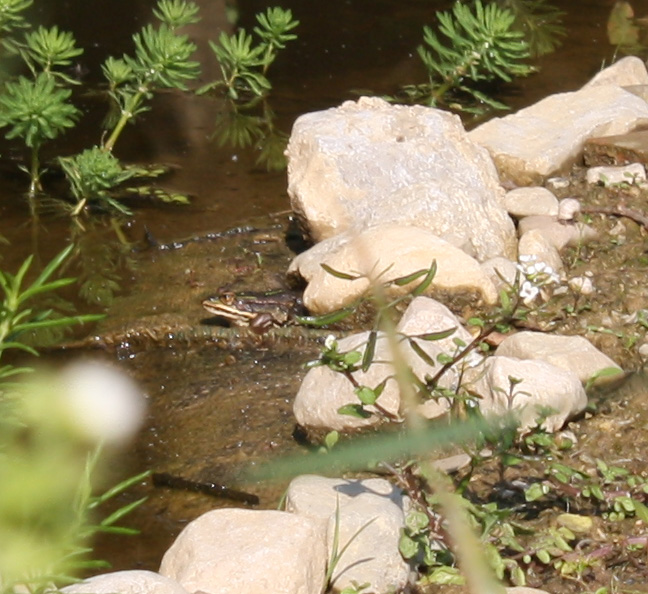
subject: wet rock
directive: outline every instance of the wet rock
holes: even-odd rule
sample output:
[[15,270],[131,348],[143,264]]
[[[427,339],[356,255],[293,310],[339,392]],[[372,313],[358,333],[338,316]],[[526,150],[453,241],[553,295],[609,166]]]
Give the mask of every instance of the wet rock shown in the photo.
[[548,176],[567,166],[578,157],[586,140],[590,137],[625,133],[643,124],[648,124],[648,103],[619,87],[603,85],[589,87],[575,92],[552,95],[525,109],[502,118],[495,118],[478,127],[469,133],[470,138],[488,149],[495,162],[501,178],[521,186],[539,184]]
[[[430,267],[435,260],[438,270],[427,293],[438,291],[474,296],[488,303],[494,303],[498,296],[493,284],[474,258],[425,229],[395,224],[385,224],[372,227],[357,233],[347,233],[345,238],[336,237],[324,241],[296,257],[289,268],[289,274],[298,274],[308,282],[304,295],[304,304],[312,313],[319,314],[329,312],[346,306],[369,292],[372,279],[380,284]],[[321,267],[320,262],[339,272],[363,276],[354,281],[334,276]],[[407,285],[402,287],[389,286],[389,291],[393,293],[405,293],[414,286]],[[329,241],[331,249],[326,251]]]
[[[536,426],[542,410],[548,408],[554,411],[544,419],[542,426],[546,431],[554,432],[560,429],[567,420],[583,410],[587,403],[587,397],[578,376],[573,372],[540,360],[523,360],[505,356],[496,355],[485,360],[483,368],[474,369],[477,378],[469,384],[471,390],[480,396],[479,407],[484,414],[503,414],[511,410],[518,416],[521,430],[531,429]],[[511,377],[521,381],[515,385],[511,385]]]
[[514,217],[519,218],[536,215],[554,216],[558,214],[558,200],[552,192],[542,187],[535,186],[518,188],[507,192],[502,203],[507,212]]
[[266,594],[270,592],[278,594],[309,594],[322,591],[325,577],[326,550],[325,535],[320,524],[307,518],[285,512],[235,509],[219,509],[204,514],[186,526],[163,557],[159,573],[179,582],[188,592],[200,591],[210,594]]
[[626,183],[646,182],[646,172],[644,166],[639,163],[635,163],[625,166],[602,166],[589,168],[586,175],[587,184],[601,184],[607,187],[615,184]]
[[639,58],[635,56],[628,56],[619,60],[610,66],[597,73],[583,88],[605,85],[627,86],[644,85],[648,85],[648,74],[645,63]]
[[138,570],[112,572],[95,576],[74,584],[62,588],[61,592],[68,594],[113,594],[117,592],[121,594],[187,594],[187,591],[174,580],[150,571]]
[[[610,358],[597,349],[585,338],[581,336],[566,336],[524,331],[508,336],[498,347],[497,355],[525,359],[533,359],[545,361],[563,369],[572,371],[577,375],[581,382],[586,383],[598,372],[609,367],[616,368],[621,372],[621,368]],[[606,381],[602,379],[598,381]]]
[[336,507],[339,507],[339,550],[351,543],[338,562],[332,578],[333,588],[337,591],[352,586],[353,582],[371,584],[367,592],[387,593],[401,590],[407,582],[410,568],[399,553],[399,538],[405,523],[405,513],[406,501],[400,489],[383,479],[350,480],[307,475],[298,477],[291,482],[286,495],[286,510],[315,521],[322,522],[327,528],[328,550],[332,551],[336,520]]
[[469,140],[458,117],[434,108],[392,105],[378,98],[363,97],[356,102],[346,102],[340,107],[301,116],[294,124],[288,148],[288,191],[293,209],[306,223],[313,238],[320,241],[349,229],[357,229],[386,222],[417,226],[425,229],[481,260],[498,256],[515,257],[514,229],[511,221],[499,203],[504,193],[491,160],[486,151]]

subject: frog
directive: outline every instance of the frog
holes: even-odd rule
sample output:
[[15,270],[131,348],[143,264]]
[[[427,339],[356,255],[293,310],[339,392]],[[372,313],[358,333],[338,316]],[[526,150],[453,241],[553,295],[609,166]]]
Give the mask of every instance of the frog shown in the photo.
[[226,320],[233,326],[247,327],[257,334],[263,334],[272,328],[298,323],[297,317],[306,314],[300,293],[288,290],[278,289],[279,290],[263,291],[235,292],[230,290],[221,290],[216,295],[208,297],[202,301],[203,308],[212,314]]

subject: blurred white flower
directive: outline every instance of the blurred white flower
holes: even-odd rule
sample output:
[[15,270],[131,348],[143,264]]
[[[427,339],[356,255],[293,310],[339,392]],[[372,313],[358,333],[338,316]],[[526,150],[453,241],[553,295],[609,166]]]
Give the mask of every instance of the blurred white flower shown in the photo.
[[144,419],[146,405],[143,395],[133,380],[110,366],[102,363],[85,361],[74,363],[65,368],[61,375],[61,386],[63,399],[75,428],[85,437],[98,442],[115,445],[126,441],[135,435]]

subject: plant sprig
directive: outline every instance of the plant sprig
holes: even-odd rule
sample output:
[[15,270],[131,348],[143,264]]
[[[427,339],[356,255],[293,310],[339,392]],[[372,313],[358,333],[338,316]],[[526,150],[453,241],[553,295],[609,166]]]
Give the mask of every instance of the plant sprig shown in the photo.
[[296,39],[296,35],[290,33],[300,22],[293,19],[291,11],[276,6],[256,15],[258,25],[252,29],[260,40],[256,45],[252,35],[243,29],[232,35],[221,32],[217,43],[209,42],[219,64],[223,76],[222,80],[212,82],[198,89],[197,94],[203,94],[216,88],[224,87],[229,97],[234,100],[246,100],[250,97],[263,97],[273,88],[266,75],[269,68],[276,58],[279,50],[284,49],[287,42]]

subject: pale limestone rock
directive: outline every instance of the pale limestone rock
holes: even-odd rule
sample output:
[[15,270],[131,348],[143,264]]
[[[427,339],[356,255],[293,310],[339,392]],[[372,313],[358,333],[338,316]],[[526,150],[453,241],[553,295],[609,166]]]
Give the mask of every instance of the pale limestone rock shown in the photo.
[[556,217],[538,215],[525,217],[521,219],[518,225],[518,232],[521,237],[528,232],[532,230],[538,230],[545,238],[556,250],[560,251],[568,245],[575,246],[586,244],[596,238],[597,234],[593,228],[583,223],[562,223],[558,221]]
[[61,589],[65,594],[112,594],[116,593],[123,594],[188,594],[186,590],[175,581],[169,578],[150,571],[138,570],[130,570],[107,573],[88,578],[78,583],[72,584]]
[[648,124],[648,103],[636,96],[616,86],[603,85],[589,87],[575,92],[552,95],[531,106],[511,115],[490,120],[469,133],[471,140],[487,148],[494,160],[502,179],[511,181],[521,186],[541,183],[544,178],[567,166],[579,156],[585,141],[590,137],[623,134],[641,125]]
[[502,290],[514,285],[518,270],[516,262],[501,257],[488,260],[482,263],[482,268],[492,281],[498,291]]
[[401,532],[405,524],[405,510],[407,502],[400,489],[383,479],[351,480],[305,475],[292,480],[286,494],[286,510],[322,523],[327,527],[328,551],[332,551],[336,520],[336,507],[339,507],[339,547],[340,551],[350,540],[351,543],[337,564],[332,581],[334,590],[340,591],[354,582],[371,584],[366,592],[386,593],[401,590],[407,582],[410,569],[400,554],[398,546]]
[[633,164],[621,166],[600,166],[589,168],[586,175],[587,183],[591,185],[601,184],[606,187],[621,183],[646,182],[646,172],[644,166],[638,162]]
[[583,88],[605,85],[627,86],[644,85],[648,85],[648,74],[645,63],[639,58],[635,56],[628,56],[623,58],[596,74]]
[[[359,403],[350,380],[324,366],[319,366],[309,370],[301,384],[293,405],[293,412],[298,424],[306,428],[344,431],[378,424],[381,420],[376,416],[363,419],[337,413],[341,406]],[[414,339],[432,360],[436,361],[440,354],[453,355],[457,350],[456,339],[467,345],[473,338],[448,308],[434,300],[424,297],[418,297],[412,301],[396,328],[398,335],[414,336],[456,328],[452,335],[441,340],[429,341]],[[391,363],[393,356],[388,339],[380,332],[376,342],[374,362],[366,372],[359,370],[352,374],[359,384],[374,388],[389,377],[382,393],[377,403],[392,415],[398,415],[402,406],[400,393],[396,382],[392,377],[396,371]],[[402,355],[414,374],[423,382],[426,375],[433,376],[439,365],[432,367],[416,353],[407,340],[401,340],[399,344]],[[460,369],[477,366],[483,358],[475,351],[462,360],[461,364],[448,370],[439,381],[439,386],[450,389],[457,389],[460,376]],[[357,350],[363,353],[369,336],[368,332],[347,336],[338,342],[338,352]],[[446,400],[429,400],[420,407],[419,412],[427,418],[438,417],[447,411],[449,404]],[[367,407],[371,411],[375,411],[375,407]]]
[[[359,403],[352,384],[347,378],[325,366],[311,368],[303,379],[293,404],[293,413],[298,424],[309,429],[323,429],[343,431],[371,426],[380,423],[380,419],[374,415],[366,419],[341,414],[337,411],[344,405]],[[359,384],[374,388],[393,373],[391,352],[386,338],[381,333],[377,338],[374,362],[366,372],[359,370],[352,374]],[[399,392],[395,379],[389,379],[377,403],[392,415],[398,415],[400,404]],[[363,353],[370,333],[365,332],[346,337],[338,341],[338,352],[348,352],[357,350]],[[375,407],[367,407],[371,412],[376,411]]]
[[[387,224],[366,229],[350,237],[346,242],[337,237],[322,242],[314,247],[314,251],[308,250],[295,258],[289,268],[289,274],[300,274],[308,283],[304,295],[304,304],[312,313],[319,314],[333,311],[348,305],[367,293],[371,285],[370,276],[376,282],[383,283],[430,267],[434,260],[437,264],[437,272],[427,293],[438,291],[476,295],[488,303],[494,303],[497,298],[497,293],[491,281],[481,269],[479,263],[459,249],[424,229],[393,224]],[[363,276],[355,280],[342,279],[330,274],[320,266],[321,262],[340,272]],[[388,290],[392,293],[404,293],[411,289],[414,285],[401,287],[390,286]],[[326,244],[332,243],[332,251],[325,253]]]
[[562,222],[567,222],[572,221],[575,217],[581,210],[581,206],[580,201],[574,198],[566,198],[561,200],[559,204],[558,215],[558,220]]
[[356,102],[347,101],[340,107],[301,116],[294,125],[287,150],[288,162],[288,190],[293,210],[306,222],[313,239],[319,241],[350,229],[358,229],[387,222],[423,227],[480,260],[498,256],[515,257],[514,228],[506,212],[499,204],[504,192],[500,186],[496,171],[487,152],[469,140],[458,117],[437,109],[420,106],[391,105],[382,99],[362,97]]
[[[539,360],[526,360],[496,355],[485,360],[483,367],[476,370],[469,370],[477,379],[468,382],[468,387],[482,398],[477,402],[483,414],[503,414],[510,410],[518,417],[522,431],[535,427],[542,408],[551,408],[554,412],[547,417],[541,425],[545,430],[554,432],[560,429],[567,420],[583,410],[587,403],[587,398],[581,382],[575,373]],[[523,380],[513,387],[514,398],[511,405],[507,396],[511,389],[510,377]]]
[[210,594],[308,594],[322,591],[325,577],[326,551],[326,535],[319,523],[287,512],[235,509],[218,509],[204,514],[186,526],[163,557],[160,573],[178,582],[189,592],[201,591]]
[[556,216],[558,213],[559,204],[558,200],[553,193],[545,188],[537,186],[517,188],[506,193],[502,204],[509,214],[518,218],[536,215]]
[[572,290],[581,294],[585,296],[592,295],[596,290],[593,283],[591,279],[586,276],[578,276],[572,278],[568,280],[568,285]]
[[497,355],[512,357],[520,359],[535,359],[545,361],[563,369],[571,371],[577,375],[581,382],[586,383],[594,375],[603,369],[611,367],[623,371],[612,359],[605,355],[595,347],[585,338],[581,336],[570,336],[547,334],[528,331],[522,331],[507,337],[498,347]]
[[545,237],[541,230],[533,229],[524,233],[520,239],[518,249],[520,257],[526,256],[529,257],[535,257],[536,262],[541,262],[547,265],[555,272],[560,272],[563,267],[562,260],[556,248],[550,240]]

